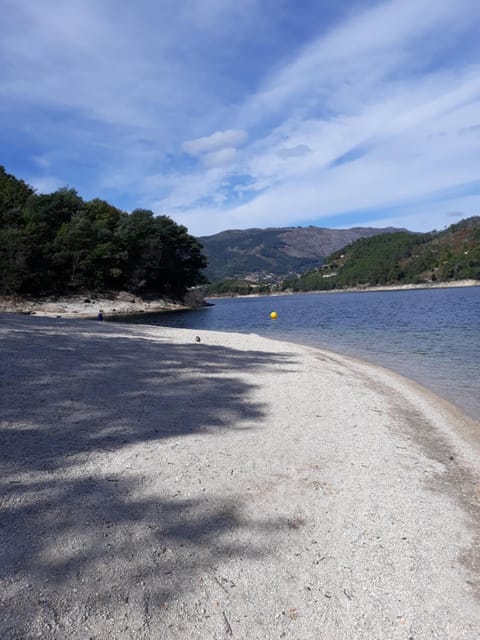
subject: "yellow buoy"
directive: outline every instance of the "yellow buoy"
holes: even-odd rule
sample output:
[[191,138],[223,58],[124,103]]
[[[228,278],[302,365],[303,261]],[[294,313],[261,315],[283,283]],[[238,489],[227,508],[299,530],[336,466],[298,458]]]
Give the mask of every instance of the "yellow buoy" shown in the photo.
[[277,319],[278,315],[277,316],[277,312],[273,311],[270,314],[270,318],[273,319]]

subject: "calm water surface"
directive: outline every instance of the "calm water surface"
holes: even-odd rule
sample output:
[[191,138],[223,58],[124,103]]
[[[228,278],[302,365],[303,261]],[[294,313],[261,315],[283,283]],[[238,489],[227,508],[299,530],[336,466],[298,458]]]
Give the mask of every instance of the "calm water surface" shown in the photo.
[[[325,348],[384,366],[413,379],[454,403],[475,419],[480,419],[480,287],[379,292],[320,294],[302,294],[253,298],[215,299],[214,306],[185,312],[152,314],[130,317],[127,321],[171,327],[253,333],[272,338]],[[273,309],[279,314],[274,322],[268,316]]]

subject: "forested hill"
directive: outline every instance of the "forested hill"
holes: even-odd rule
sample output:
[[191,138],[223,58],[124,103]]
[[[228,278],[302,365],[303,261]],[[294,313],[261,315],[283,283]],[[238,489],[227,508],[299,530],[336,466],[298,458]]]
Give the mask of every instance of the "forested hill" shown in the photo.
[[369,237],[382,233],[397,231],[392,228],[378,229],[372,228],[330,229],[311,226],[307,227],[295,227],[237,230],[231,230],[199,238],[210,261],[205,275],[214,283],[229,278],[255,278],[261,281],[269,275],[284,277],[291,273],[299,273],[318,266],[332,252],[361,237]]
[[470,279],[480,280],[480,216],[475,216],[454,224],[440,232],[421,233],[400,232],[359,240],[331,254],[323,266],[308,272],[297,278],[286,279],[282,288],[296,291],[325,290],[347,287],[399,284],[415,284]]
[[202,271],[207,263],[197,240],[188,233],[186,228],[178,225],[166,216],[156,216],[149,210],[136,210],[128,214],[99,199],[85,201],[72,189],[61,189],[47,195],[37,195],[29,185],[9,174],[0,165],[0,295],[36,295],[83,292],[129,291],[140,295],[182,297],[189,287],[205,281]]

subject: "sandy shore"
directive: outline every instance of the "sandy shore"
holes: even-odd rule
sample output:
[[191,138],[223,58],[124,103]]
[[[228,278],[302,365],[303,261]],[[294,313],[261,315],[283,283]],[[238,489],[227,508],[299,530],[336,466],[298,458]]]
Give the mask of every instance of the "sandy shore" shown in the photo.
[[4,639],[232,639],[364,640],[476,639],[480,638],[480,479],[479,424],[468,420],[446,403],[394,373],[334,354],[253,336],[9,315],[0,315],[1,403],[0,637]]
[[122,292],[109,295],[96,294],[92,296],[86,295],[74,295],[66,297],[56,296],[41,298],[25,298],[0,296],[0,313],[18,313],[50,317],[73,318],[95,318],[101,310],[106,318],[115,315],[135,314],[183,310],[204,305],[203,297],[197,289],[188,292],[182,302],[164,298],[148,300],[127,292]]

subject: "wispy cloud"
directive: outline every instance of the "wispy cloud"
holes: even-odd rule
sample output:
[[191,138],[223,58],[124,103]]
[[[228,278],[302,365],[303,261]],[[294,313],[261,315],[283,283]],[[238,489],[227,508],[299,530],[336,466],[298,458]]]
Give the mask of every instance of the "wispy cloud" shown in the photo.
[[217,131],[210,135],[185,142],[182,147],[184,151],[192,156],[197,157],[202,161],[205,166],[210,167],[220,166],[230,164],[234,161],[237,155],[237,147],[243,144],[247,138],[247,133],[242,130],[228,130],[224,131]]
[[85,197],[102,196],[123,207],[147,206],[171,215],[201,236],[224,228],[324,222],[330,226],[403,220],[420,228],[440,227],[452,220],[447,212],[462,211],[468,216],[480,210],[479,138],[480,86],[480,14],[476,0],[391,0],[371,2],[352,0],[333,10],[328,3],[296,3],[247,0],[243,3],[190,0],[174,5],[146,0],[119,8],[113,0],[60,3],[56,0],[33,3],[26,0],[3,0],[0,28],[0,140],[7,169],[46,189],[58,184],[76,185]]
[[196,156],[225,148],[234,148],[242,144],[247,139],[247,132],[240,130],[228,130],[224,131],[217,131],[210,135],[193,140],[187,141],[183,144],[183,149],[188,153],[194,156]]
[[[425,228],[438,226],[437,218],[444,219],[446,207],[439,205],[438,191],[444,191],[443,201],[448,205],[447,187],[463,185],[480,178],[475,160],[479,142],[474,137],[480,98],[480,60],[478,48],[469,60],[451,59],[441,65],[432,62],[443,54],[437,38],[439,29],[449,34],[470,30],[467,2],[460,12],[456,3],[442,3],[442,10],[434,12],[430,3],[392,2],[357,17],[307,47],[303,53],[271,79],[243,106],[247,119],[253,119],[253,113],[277,112],[280,103],[299,105],[298,112],[285,118],[263,138],[252,143],[241,158],[238,170],[254,177],[247,203],[228,207],[228,215],[240,226],[250,226],[260,219],[266,224],[286,224],[296,220],[319,221],[348,213],[353,221],[356,212],[371,219],[373,210],[380,219],[394,205],[403,206],[406,216],[415,200],[432,203],[415,222]],[[285,148],[297,148],[300,144],[313,150],[304,157],[291,157],[291,163],[279,162]],[[211,215],[209,209],[201,208],[185,213],[192,224]],[[304,103],[298,100],[299,95],[307,98]],[[480,209],[480,188],[477,201]]]
[[308,145],[304,144],[298,144],[293,147],[283,147],[277,151],[277,155],[281,158],[285,159],[292,158],[298,158],[306,156],[312,153],[312,149]]

